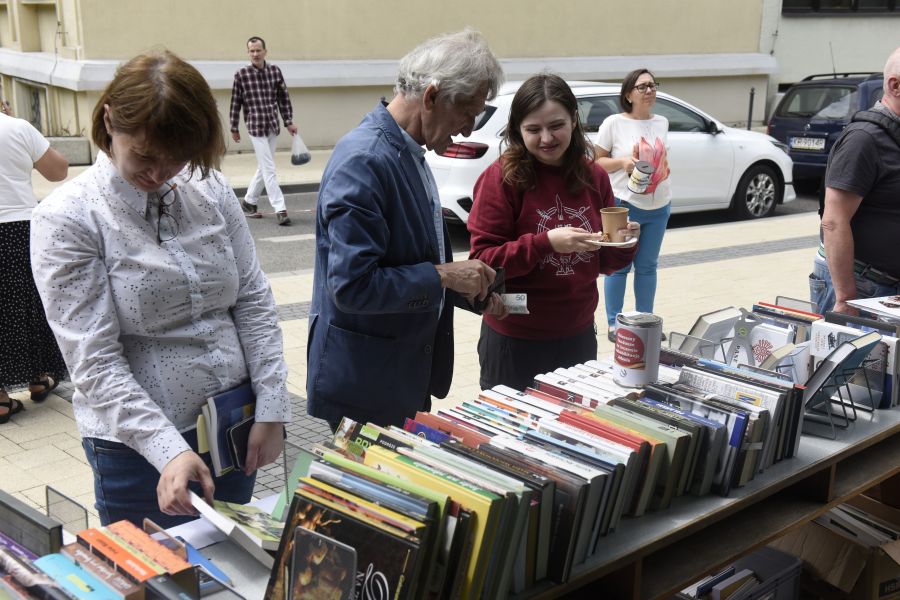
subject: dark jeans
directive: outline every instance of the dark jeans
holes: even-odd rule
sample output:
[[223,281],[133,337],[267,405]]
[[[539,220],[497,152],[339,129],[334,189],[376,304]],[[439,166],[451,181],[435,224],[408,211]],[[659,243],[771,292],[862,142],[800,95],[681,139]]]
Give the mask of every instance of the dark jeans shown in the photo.
[[[124,444],[95,438],[84,438],[82,444],[89,463],[94,473],[95,506],[103,525],[125,519],[140,527],[145,516],[165,529],[191,520],[197,517],[166,515],[160,511],[157,498],[157,490],[160,474],[145,458]],[[247,476],[241,471],[235,470],[221,477],[214,477],[215,489],[215,499],[244,504],[250,501],[255,483],[256,475]],[[185,439],[196,452],[197,446],[196,431],[183,433]],[[197,482],[190,482],[190,489],[202,497],[202,490]],[[208,455],[201,455],[212,473],[212,465]]]
[[553,371],[558,368],[568,367],[597,358],[597,345],[596,328],[593,324],[582,332],[571,337],[553,340],[531,340],[508,337],[495,331],[482,322],[481,332],[477,347],[479,356],[480,369],[480,384],[483,389],[489,389],[497,385],[506,385],[518,390],[522,390],[531,385],[535,375]]

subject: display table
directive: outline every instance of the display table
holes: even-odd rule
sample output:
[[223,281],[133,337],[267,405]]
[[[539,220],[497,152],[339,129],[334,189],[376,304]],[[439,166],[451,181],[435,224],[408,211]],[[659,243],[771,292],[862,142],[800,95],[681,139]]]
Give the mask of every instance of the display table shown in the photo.
[[701,497],[685,496],[675,499],[670,508],[640,517],[623,519],[616,531],[602,539],[597,553],[584,564],[574,567],[570,581],[562,586],[545,582],[519,596],[523,598],[558,598],[577,589],[594,590],[604,598],[667,599],[697,579],[726,565],[900,471],[900,410],[880,410],[873,413],[859,413],[858,420],[840,433],[837,441],[805,435],[801,438],[798,455],[774,465],[727,498],[713,495]]

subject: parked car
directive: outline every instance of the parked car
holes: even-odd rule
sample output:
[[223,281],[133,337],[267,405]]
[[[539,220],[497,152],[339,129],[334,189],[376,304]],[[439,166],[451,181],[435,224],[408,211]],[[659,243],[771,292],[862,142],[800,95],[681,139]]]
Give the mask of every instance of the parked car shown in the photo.
[[[673,96],[660,92],[653,111],[669,120],[668,158],[671,171],[672,213],[681,213],[732,208],[738,218],[758,218],[772,215],[778,203],[795,200],[796,195],[792,185],[792,164],[785,145],[762,133],[731,128],[695,107]],[[445,221],[465,224],[473,202],[473,189],[478,176],[501,154],[501,143],[507,122],[512,98],[520,83],[504,84],[499,94],[476,120],[473,133],[468,137],[458,136],[442,155],[429,151],[425,156],[436,178]],[[569,82],[579,101],[579,115],[589,138],[593,138],[605,117],[621,112],[618,102],[620,88],[618,84],[584,82]]]
[[794,181],[807,180],[820,181],[824,175],[828,156],[834,143],[857,111],[869,108],[883,95],[883,75],[879,73],[834,73],[811,75],[790,87],[782,97],[770,119],[767,133],[787,145],[794,164],[793,175]]

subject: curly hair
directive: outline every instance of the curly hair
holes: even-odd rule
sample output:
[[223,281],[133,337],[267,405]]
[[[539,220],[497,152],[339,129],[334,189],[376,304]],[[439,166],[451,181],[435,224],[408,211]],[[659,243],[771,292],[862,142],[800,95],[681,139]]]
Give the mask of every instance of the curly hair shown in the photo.
[[577,100],[569,85],[559,75],[543,73],[531,77],[520,86],[512,101],[508,123],[504,137],[506,148],[501,157],[504,182],[522,191],[537,187],[536,159],[525,146],[521,131],[521,124],[527,116],[549,101],[557,102],[572,116],[574,123],[571,141],[563,157],[562,169],[569,193],[577,193],[586,187],[593,189],[591,167],[594,157],[593,145],[589,143],[579,118]]

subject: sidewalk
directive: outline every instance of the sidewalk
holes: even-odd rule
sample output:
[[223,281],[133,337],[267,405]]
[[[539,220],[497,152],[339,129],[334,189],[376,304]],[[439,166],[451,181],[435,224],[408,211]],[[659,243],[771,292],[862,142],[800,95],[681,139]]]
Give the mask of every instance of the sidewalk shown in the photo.
[[[818,218],[816,212],[776,218],[671,230],[667,232],[662,248],[655,313],[664,319],[664,331],[688,331],[698,315],[727,306],[749,307],[758,300],[774,300],[776,295],[808,298],[808,275],[817,242]],[[92,474],[85,460],[68,401],[72,387],[63,386],[43,404],[36,405],[27,400],[27,393],[11,394],[23,401],[27,410],[13,417],[10,423],[0,426],[0,488],[38,507],[44,507],[44,486],[49,484],[93,510]],[[329,433],[324,422],[306,417],[305,398],[307,319],[292,317],[289,310],[280,322],[284,335],[284,351],[289,370],[288,387],[293,399],[294,421],[288,428],[288,440],[305,446]],[[477,344],[481,319],[472,314],[457,310],[455,321],[456,352],[454,378],[448,399],[434,402],[435,409],[473,398],[479,392]],[[311,301],[312,272],[283,273],[269,279],[279,307]],[[316,185],[329,152],[314,152],[312,163],[299,167],[290,166],[288,153],[277,153],[278,171],[283,185]],[[256,167],[253,154],[227,156],[223,170],[236,187],[245,186]],[[609,356],[613,346],[606,338],[602,290],[596,316],[600,356]],[[263,495],[279,489],[278,465],[259,475],[256,493]],[[630,290],[626,302],[626,310],[633,307]]]
[[[290,151],[284,150],[275,152],[276,171],[282,190],[286,193],[292,193],[317,190],[324,168],[331,154],[330,150],[311,150],[312,159],[309,163],[299,166],[292,165],[290,159]],[[255,155],[251,152],[225,154],[221,170],[241,196],[246,189],[257,167]],[[48,182],[35,171],[31,177],[36,198],[43,198],[60,184]],[[72,166],[65,181],[72,179],[86,170],[88,166]]]

